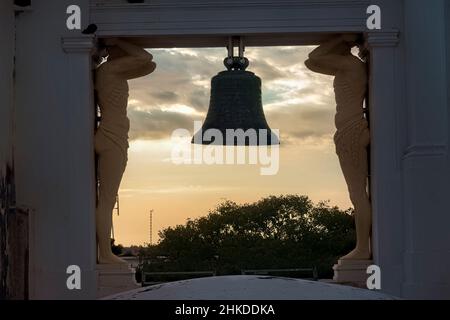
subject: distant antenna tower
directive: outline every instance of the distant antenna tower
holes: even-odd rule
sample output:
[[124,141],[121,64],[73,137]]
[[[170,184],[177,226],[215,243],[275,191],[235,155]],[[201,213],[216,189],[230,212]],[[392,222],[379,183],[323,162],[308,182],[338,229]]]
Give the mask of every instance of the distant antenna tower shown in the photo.
[[154,210],[152,210],[154,209],[150,210],[150,215],[149,220],[150,218],[149,229],[149,238],[150,236],[149,240],[151,241],[149,241],[150,245],[152,245],[152,241],[153,237],[152,231],[153,227],[152,229],[153,219],[153,214]]

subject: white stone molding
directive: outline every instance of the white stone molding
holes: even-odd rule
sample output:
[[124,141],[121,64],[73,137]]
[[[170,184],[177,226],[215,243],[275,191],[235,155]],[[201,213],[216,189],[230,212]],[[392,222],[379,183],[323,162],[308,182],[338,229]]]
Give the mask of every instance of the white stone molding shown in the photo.
[[371,194],[373,215],[372,244],[374,264],[378,265],[383,271],[383,290],[396,294],[401,294],[402,278],[397,276],[402,274],[403,264],[403,222],[401,213],[403,209],[402,196],[403,192],[402,177],[402,164],[401,160],[403,139],[402,133],[404,129],[402,117],[404,106],[400,101],[403,93],[400,68],[401,64],[398,54],[400,50],[399,32],[396,30],[382,31],[366,33],[368,44],[370,48],[370,87],[369,100],[371,131]]
[[394,47],[398,45],[400,41],[399,36],[400,34],[398,30],[391,30],[387,31],[383,30],[382,31],[372,32],[367,32],[367,41],[370,47]]
[[407,148],[405,152],[403,157],[404,159],[422,157],[446,157],[448,152],[448,149],[446,145],[415,145]]
[[193,35],[266,34],[264,35],[287,33],[292,34],[310,32],[316,33],[357,32],[364,32],[366,28],[366,9],[370,3],[366,0],[284,0],[280,1],[262,0],[255,1],[243,0],[216,1],[208,0],[159,0],[147,1],[141,4],[130,4],[124,1],[97,1],[91,1],[90,10],[90,23],[95,23],[98,27],[97,36],[137,36],[178,35]]
[[95,44],[95,38],[94,36],[86,35],[82,35],[84,36],[68,37],[62,37],[61,43],[63,50],[67,53],[89,53],[94,48]]

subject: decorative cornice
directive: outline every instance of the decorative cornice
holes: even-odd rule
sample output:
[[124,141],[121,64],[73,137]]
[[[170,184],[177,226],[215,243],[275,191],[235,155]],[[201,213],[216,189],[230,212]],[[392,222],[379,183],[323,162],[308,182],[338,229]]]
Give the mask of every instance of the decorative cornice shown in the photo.
[[400,32],[398,30],[394,30],[386,31],[383,30],[379,31],[367,32],[367,40],[370,47],[394,47],[398,45],[399,41],[399,36]]
[[97,36],[147,37],[148,36],[213,35],[248,34],[255,35],[312,33],[318,35],[326,33],[353,32],[364,32],[366,28],[366,9],[370,0],[230,0],[147,0],[143,3],[134,4],[123,1],[105,0],[92,0],[90,6],[90,23],[95,23],[98,27]]
[[256,0],[238,1],[234,2],[220,0],[200,1],[189,1],[183,0],[166,2],[168,1],[152,1],[148,0],[143,3],[112,3],[105,0],[96,0],[91,2],[91,10],[113,9],[117,10],[150,9],[183,8],[200,8],[243,7],[249,8],[260,7],[274,7],[278,8],[282,6],[311,7],[315,8],[326,7],[340,8],[353,7],[358,6],[356,7],[366,8],[370,1],[368,0],[348,0],[344,1],[328,0],[305,0],[301,1],[295,0],[279,0],[275,1],[271,0]]
[[403,160],[404,159],[423,157],[443,157],[447,155],[448,149],[446,145],[415,145],[407,148],[403,156]]
[[71,37],[62,37],[61,42],[63,50],[67,53],[78,53],[89,52],[94,48],[95,44],[95,37],[92,35],[82,35],[84,36],[77,35],[79,36]]

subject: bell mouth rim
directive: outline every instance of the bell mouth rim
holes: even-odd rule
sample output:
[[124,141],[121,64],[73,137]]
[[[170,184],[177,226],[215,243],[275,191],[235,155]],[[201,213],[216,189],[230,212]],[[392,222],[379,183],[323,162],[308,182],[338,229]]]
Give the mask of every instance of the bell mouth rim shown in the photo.
[[221,70],[223,71],[219,71],[217,75],[226,74],[234,73],[235,74],[248,74],[256,77],[259,78],[254,72],[246,70]]
[[[265,139],[260,139],[259,134],[256,139],[256,143],[249,138],[245,138],[244,140],[233,137],[233,143],[227,143],[229,142],[227,138],[216,141],[216,139],[212,140],[212,141],[204,139],[204,132],[205,130],[201,129],[192,136],[191,140],[191,144],[202,145],[227,146],[277,146],[281,145],[279,137],[269,129],[262,129],[267,131],[267,133],[263,135],[267,138]],[[222,136],[226,136],[222,130],[214,128],[210,128],[206,130],[214,129],[222,132]],[[235,130],[234,128],[230,130]]]

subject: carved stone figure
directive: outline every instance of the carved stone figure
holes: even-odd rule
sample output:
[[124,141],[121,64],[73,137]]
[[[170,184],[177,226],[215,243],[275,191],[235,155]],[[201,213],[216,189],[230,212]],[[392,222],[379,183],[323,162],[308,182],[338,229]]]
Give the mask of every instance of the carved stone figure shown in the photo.
[[360,60],[350,52],[358,43],[358,37],[354,35],[342,35],[324,43],[310,53],[309,58],[305,63],[310,70],[323,74],[335,76],[334,83],[335,96],[337,105],[337,112],[335,118],[335,123],[337,130],[334,139],[341,168],[347,184],[351,201],[354,205],[357,240],[356,248],[340,260],[367,260],[371,258],[370,240],[371,232],[371,206],[368,191],[368,167],[367,148],[370,142],[370,135],[367,121],[364,115],[363,106],[367,91],[367,70],[365,60],[367,52],[362,44],[358,45]]
[[114,207],[119,187],[127,162],[129,120],[127,116],[127,107],[129,90],[127,80],[144,76],[153,72],[156,67],[152,55],[142,48],[122,40],[113,38],[105,40],[107,60],[95,69],[95,83],[96,99],[101,112],[101,121],[95,135],[95,151],[98,157],[99,197],[96,212],[96,231],[98,247],[98,264],[105,264],[126,263],[112,253],[110,239],[112,223],[112,211]]

